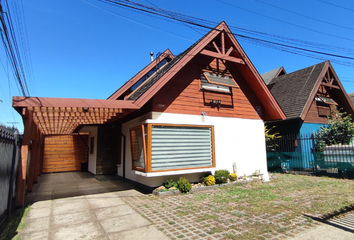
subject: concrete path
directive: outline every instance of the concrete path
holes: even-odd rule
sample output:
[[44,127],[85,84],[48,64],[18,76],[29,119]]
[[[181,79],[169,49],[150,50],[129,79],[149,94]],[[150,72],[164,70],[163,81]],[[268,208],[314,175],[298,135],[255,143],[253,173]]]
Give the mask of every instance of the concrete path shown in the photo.
[[[87,181],[69,181],[64,179],[62,185],[62,190],[54,189],[50,190],[50,188],[59,183],[56,180],[50,183],[42,178],[36,191],[33,191],[31,198],[36,199],[32,205],[25,221],[25,226],[19,234],[19,239],[50,239],[54,240],[59,239],[63,240],[76,239],[145,239],[163,240],[169,238],[160,231],[150,222],[133,210],[120,199],[123,197],[130,196],[140,196],[143,194],[134,189],[114,189],[111,185],[113,181],[100,182],[91,177],[89,181],[94,186],[89,187]],[[102,185],[101,188],[111,188],[111,192],[84,195],[79,190],[82,183],[85,187],[84,191],[92,191],[97,183]],[[67,189],[71,192],[70,188],[75,188],[76,185],[77,190],[76,194],[81,196],[63,197],[59,197],[59,192],[56,196],[56,191],[62,192],[61,194],[69,195],[68,191],[63,193],[63,189]],[[40,198],[52,198],[48,199],[39,200]],[[41,190],[41,183],[45,186]],[[102,191],[102,189],[96,187],[98,191]],[[123,188],[129,188],[126,184]],[[65,181],[68,185],[64,186]]]

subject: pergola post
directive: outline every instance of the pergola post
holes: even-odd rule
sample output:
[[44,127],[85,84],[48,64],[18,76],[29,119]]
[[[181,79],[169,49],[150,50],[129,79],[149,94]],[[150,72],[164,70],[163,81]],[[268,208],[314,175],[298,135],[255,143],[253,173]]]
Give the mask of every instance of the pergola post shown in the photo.
[[33,112],[28,110],[27,108],[23,108],[22,112],[22,116],[24,124],[24,131],[22,144],[21,149],[21,160],[19,164],[18,171],[17,185],[16,196],[16,206],[21,207],[25,206],[24,205],[24,200],[26,188],[27,172],[28,160],[31,135],[33,131],[32,132],[33,124]]

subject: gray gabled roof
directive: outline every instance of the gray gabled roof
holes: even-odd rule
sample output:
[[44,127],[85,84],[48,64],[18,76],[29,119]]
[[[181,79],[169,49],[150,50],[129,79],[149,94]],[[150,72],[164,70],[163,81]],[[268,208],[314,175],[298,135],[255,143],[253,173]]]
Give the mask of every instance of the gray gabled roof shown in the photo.
[[284,68],[282,67],[278,67],[280,68],[277,68],[268,72],[261,74],[261,76],[264,81],[267,85],[271,82],[272,79],[276,77],[279,71],[282,71],[280,70]]
[[288,119],[296,118],[300,118],[308,101],[312,99],[309,99],[320,76],[324,68],[326,61],[288,74],[283,75],[273,78],[267,86],[270,91],[273,95]]
[[352,103],[354,104],[354,93],[349,93],[348,95]]

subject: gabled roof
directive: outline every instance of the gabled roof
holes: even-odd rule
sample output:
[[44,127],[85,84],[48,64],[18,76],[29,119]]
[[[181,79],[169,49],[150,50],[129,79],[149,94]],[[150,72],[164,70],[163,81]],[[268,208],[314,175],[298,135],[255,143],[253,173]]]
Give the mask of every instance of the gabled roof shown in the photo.
[[172,59],[174,58],[174,56],[168,48],[167,50],[166,50],[162,53],[154,60],[151,62],[133,77],[123,85],[109,97],[107,98],[110,100],[115,100],[119,98],[123,94],[138,81],[145,75],[148,73],[162,61],[167,58]]
[[349,93],[348,95],[352,103],[354,104],[354,93]]
[[[182,53],[175,58],[168,49],[157,59],[149,64],[108,98],[107,100],[79,99],[38,98],[34,97],[28,98],[13,97],[13,107],[22,115],[24,119],[32,119],[44,134],[66,134],[70,133],[82,125],[89,124],[101,124],[114,121],[142,107],[148,101],[177,73],[197,55],[201,55],[206,58],[219,59],[232,64],[231,67],[237,67],[257,97],[262,103],[269,118],[273,120],[280,119],[286,119],[284,114],[265,84],[257,71],[227,26],[225,22],[221,22],[219,25],[210,31],[199,40]],[[139,84],[140,80],[142,83],[136,89],[134,85]]]
[[[285,119],[285,115],[281,110],[279,106],[267,88],[261,77],[229,29],[225,22],[221,22],[219,25],[210,31],[186,50],[173,59],[161,69],[155,75],[144,82],[141,87],[132,93],[126,100],[134,100],[136,105],[142,106],[149,100],[177,73],[197,55],[200,54],[209,57],[221,59],[233,63],[243,65],[238,68],[257,96],[262,102],[267,112],[272,119]],[[221,39],[222,46],[218,47],[214,40],[216,38]],[[226,39],[226,38],[230,47],[226,50]]]
[[[326,61],[288,74],[286,74],[273,78],[267,86],[275,98],[285,114],[287,119],[301,118],[303,121],[306,116],[318,90],[321,85],[337,91],[342,91],[340,95],[346,101],[352,113],[354,108],[349,99],[332,66],[329,61]],[[329,80],[329,73],[334,77]],[[328,79],[328,82],[324,82],[324,79]]]
[[284,68],[282,67],[278,67],[280,68],[277,68],[268,72],[261,74],[261,76],[264,81],[267,85],[271,82],[271,80],[281,75],[287,74],[286,73],[286,72]]

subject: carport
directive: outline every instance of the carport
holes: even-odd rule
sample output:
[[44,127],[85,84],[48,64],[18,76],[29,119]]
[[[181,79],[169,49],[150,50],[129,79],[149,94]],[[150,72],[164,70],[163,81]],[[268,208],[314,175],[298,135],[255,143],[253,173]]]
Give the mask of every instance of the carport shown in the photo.
[[111,192],[116,192],[120,196],[130,196],[141,195],[141,193],[146,193],[143,190],[136,188],[137,187],[117,177],[95,176],[88,172],[81,172],[77,171],[75,172],[66,172],[42,174],[38,179],[38,182],[33,187],[32,191],[27,193],[25,196],[25,205],[40,201],[51,200],[56,199],[90,195]]
[[[33,189],[33,183],[37,183],[38,177],[43,171],[43,157],[46,137],[61,136],[66,136],[78,133],[81,128],[86,125],[91,125],[109,124],[140,108],[134,104],[133,101],[123,100],[80,99],[68,98],[53,98],[31,97],[13,97],[13,107],[19,112],[22,117],[24,126],[23,140],[21,150],[21,165],[19,163],[16,198],[16,206],[24,206],[25,191],[31,192]],[[72,170],[78,170],[76,169],[68,168]]]

